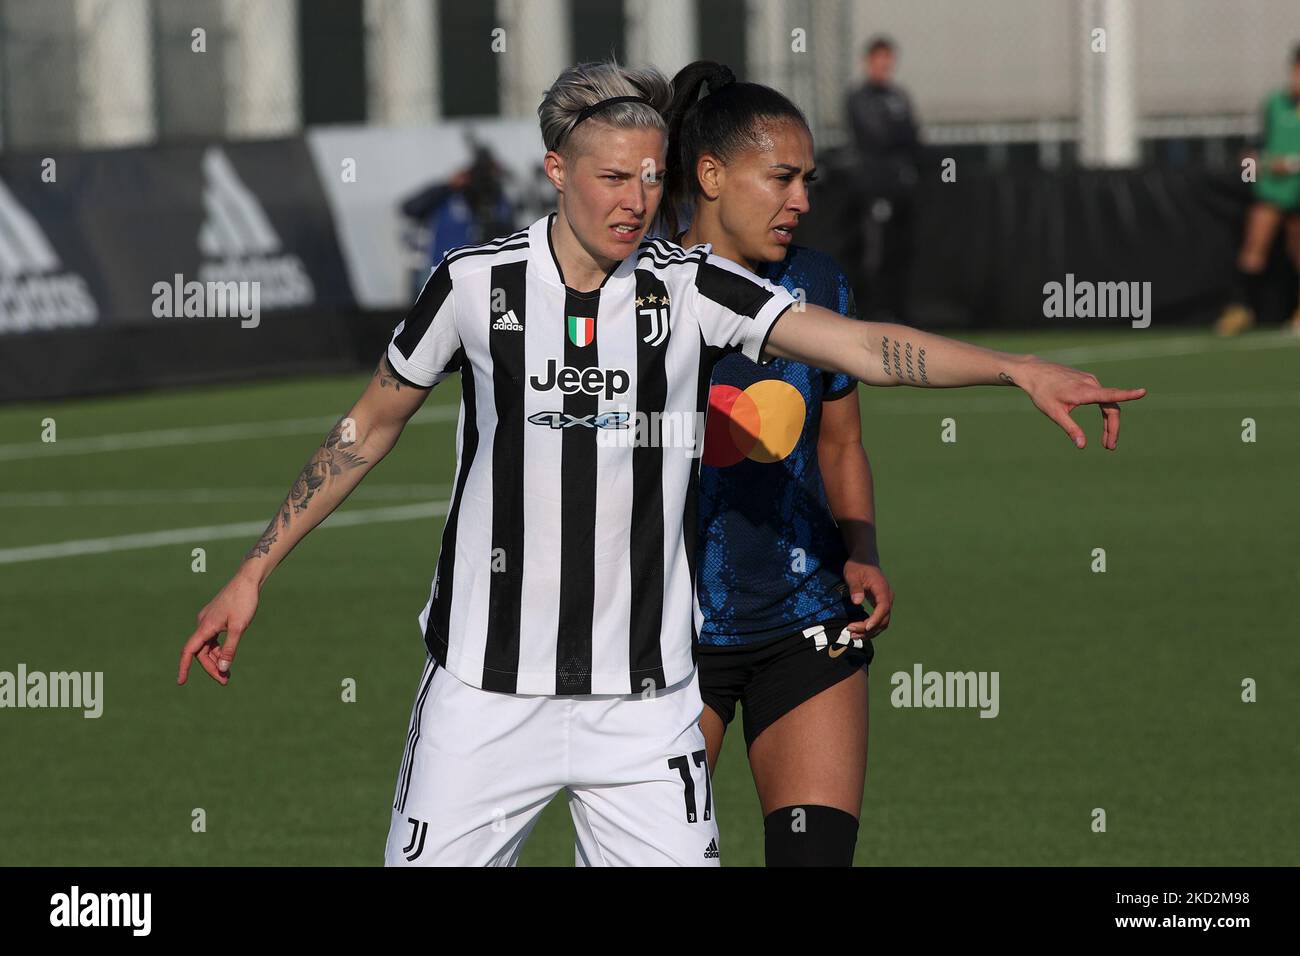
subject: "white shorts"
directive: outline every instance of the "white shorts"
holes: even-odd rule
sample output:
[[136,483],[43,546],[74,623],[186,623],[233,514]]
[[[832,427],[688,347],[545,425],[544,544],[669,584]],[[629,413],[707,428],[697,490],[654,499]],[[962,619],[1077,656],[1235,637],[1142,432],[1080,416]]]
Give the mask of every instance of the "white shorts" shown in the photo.
[[719,866],[718,834],[700,720],[702,706],[697,673],[646,698],[639,695],[527,696],[486,691],[466,684],[429,659],[423,670],[398,779],[385,857],[388,866],[512,866],[543,808],[563,789],[576,827],[578,864],[600,866]]

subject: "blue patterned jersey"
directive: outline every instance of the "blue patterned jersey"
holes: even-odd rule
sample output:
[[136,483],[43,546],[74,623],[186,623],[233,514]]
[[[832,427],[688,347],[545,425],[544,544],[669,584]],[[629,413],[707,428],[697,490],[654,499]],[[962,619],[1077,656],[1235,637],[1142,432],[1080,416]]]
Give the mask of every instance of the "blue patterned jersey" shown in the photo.
[[[863,618],[864,612],[849,601],[841,573],[848,555],[828,505],[816,454],[822,402],[848,395],[857,385],[853,378],[777,357],[763,367],[735,353],[722,358],[713,372],[700,479],[697,595],[705,619],[699,641],[712,645],[746,644],[776,637],[832,617]],[[783,263],[768,265],[761,275],[813,303],[847,315],[855,315],[849,282],[830,256],[793,245]]]

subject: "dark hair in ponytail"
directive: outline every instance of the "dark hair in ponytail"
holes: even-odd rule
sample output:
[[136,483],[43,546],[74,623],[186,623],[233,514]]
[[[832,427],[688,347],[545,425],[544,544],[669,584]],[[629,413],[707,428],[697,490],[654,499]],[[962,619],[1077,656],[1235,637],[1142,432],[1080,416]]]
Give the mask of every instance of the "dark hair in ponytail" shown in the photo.
[[700,156],[708,152],[725,163],[738,154],[761,144],[765,125],[782,121],[794,121],[807,128],[807,120],[801,110],[780,91],[758,84],[738,81],[730,68],[714,61],[699,60],[681,69],[672,80],[673,98],[665,116],[669,130],[665,192],[659,214],[661,228],[670,236],[675,236],[679,227],[679,211],[694,201],[701,192],[695,170]]

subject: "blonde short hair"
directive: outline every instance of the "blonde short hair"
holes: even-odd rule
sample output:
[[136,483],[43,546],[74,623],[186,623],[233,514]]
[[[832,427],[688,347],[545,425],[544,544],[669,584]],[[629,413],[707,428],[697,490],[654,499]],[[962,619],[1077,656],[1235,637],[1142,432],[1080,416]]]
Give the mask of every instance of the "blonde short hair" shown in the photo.
[[633,69],[620,66],[616,61],[581,63],[565,70],[545,93],[538,112],[543,142],[548,150],[557,150],[569,155],[574,144],[569,140],[584,109],[614,97],[639,96],[648,102],[623,102],[611,104],[592,117],[607,125],[622,129],[655,128],[667,135],[667,126],[663,116],[671,100],[671,83],[661,72],[652,67]]

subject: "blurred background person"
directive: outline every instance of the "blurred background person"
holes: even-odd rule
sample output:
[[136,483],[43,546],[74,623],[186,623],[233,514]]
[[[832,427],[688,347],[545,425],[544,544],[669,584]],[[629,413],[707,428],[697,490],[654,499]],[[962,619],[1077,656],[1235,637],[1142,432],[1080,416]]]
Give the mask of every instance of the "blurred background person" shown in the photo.
[[[1237,261],[1238,275],[1234,301],[1227,306],[1214,327],[1218,335],[1236,335],[1256,325],[1263,311],[1263,288],[1273,246],[1280,229],[1285,225],[1285,244],[1288,259],[1300,272],[1300,44],[1292,52],[1289,86],[1271,91],[1263,102],[1261,131],[1258,142],[1256,180],[1253,188],[1255,199],[1247,214],[1244,236]],[[1300,306],[1285,323],[1292,332],[1300,333]]]
[[427,277],[448,251],[459,246],[481,243],[495,236],[509,235],[514,229],[515,209],[505,189],[506,174],[486,145],[474,144],[472,163],[447,180],[432,183],[403,201],[400,208],[404,218],[410,225],[405,234],[419,261],[413,277],[412,295],[417,293]]
[[906,298],[910,258],[912,208],[917,181],[920,146],[918,128],[910,98],[893,80],[897,59],[896,45],[886,36],[875,36],[866,43],[860,63],[863,81],[847,98],[848,121],[858,156],[861,248],[857,295],[866,319],[908,321]]

